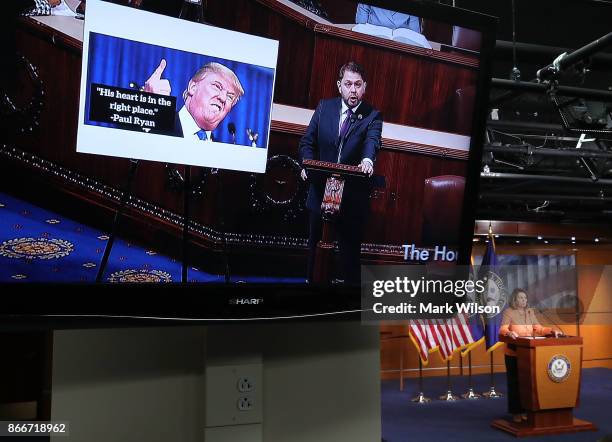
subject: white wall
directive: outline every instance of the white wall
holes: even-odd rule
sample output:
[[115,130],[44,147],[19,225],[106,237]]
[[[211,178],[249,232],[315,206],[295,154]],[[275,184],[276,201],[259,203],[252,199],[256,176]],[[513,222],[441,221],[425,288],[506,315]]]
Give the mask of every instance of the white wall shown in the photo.
[[[70,421],[70,442],[160,441],[203,442],[203,410],[205,329],[201,327],[144,328],[55,331],[54,336],[52,386],[52,420]],[[60,442],[66,438],[57,437],[52,440]]]
[[281,326],[273,327],[267,330],[269,346],[264,356],[264,380],[266,391],[264,399],[264,442],[290,441],[295,442],[336,442],[340,441],[363,442],[373,442],[381,440],[380,356],[378,327],[362,326],[357,323],[341,323],[337,324],[319,323],[286,328]]
[[242,364],[261,358],[263,365],[263,440],[267,442],[335,442],[339,441],[368,442],[380,440],[381,430],[380,405],[380,385],[378,328],[351,322],[296,324],[272,324],[166,328],[57,331],[54,336],[52,419],[71,421],[71,442],[160,441],[187,442],[204,440],[204,407],[215,404],[204,404],[204,366]]
[[263,441],[268,442],[336,442],[340,441],[363,442],[373,442],[381,439],[379,327],[364,326],[356,322],[319,322],[250,326],[212,327],[208,329],[207,364],[212,365],[229,365],[238,363],[235,354],[245,354],[247,364],[261,352],[263,362]]

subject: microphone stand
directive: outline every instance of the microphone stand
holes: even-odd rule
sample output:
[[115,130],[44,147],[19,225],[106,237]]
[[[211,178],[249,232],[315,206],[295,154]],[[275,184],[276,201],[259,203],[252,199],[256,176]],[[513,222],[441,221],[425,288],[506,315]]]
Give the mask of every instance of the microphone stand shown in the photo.
[[[543,315],[546,319],[550,321],[557,330],[554,331],[559,331],[561,334],[562,335],[558,337],[564,337],[566,336],[559,325],[548,316],[542,309],[538,307],[534,307],[538,312],[539,313]],[[535,334],[535,329],[534,332]]]

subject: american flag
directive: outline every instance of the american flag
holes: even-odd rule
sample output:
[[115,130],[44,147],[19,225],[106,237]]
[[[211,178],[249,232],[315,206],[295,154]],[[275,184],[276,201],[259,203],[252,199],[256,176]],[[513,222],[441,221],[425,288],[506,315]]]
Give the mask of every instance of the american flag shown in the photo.
[[419,351],[420,357],[424,364],[428,364],[428,354],[438,349],[443,360],[447,360],[451,358],[455,350],[459,348],[463,348],[475,342],[467,322],[464,315],[459,315],[453,318],[447,319],[415,320],[410,322],[410,334],[414,343]]

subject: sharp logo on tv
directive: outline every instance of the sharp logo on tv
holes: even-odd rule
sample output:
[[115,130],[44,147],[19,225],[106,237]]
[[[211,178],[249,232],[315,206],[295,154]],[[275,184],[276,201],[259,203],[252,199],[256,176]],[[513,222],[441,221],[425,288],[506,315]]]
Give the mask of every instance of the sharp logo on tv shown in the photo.
[[232,305],[258,305],[263,304],[264,301],[263,298],[232,298],[234,299],[230,299],[229,303]]

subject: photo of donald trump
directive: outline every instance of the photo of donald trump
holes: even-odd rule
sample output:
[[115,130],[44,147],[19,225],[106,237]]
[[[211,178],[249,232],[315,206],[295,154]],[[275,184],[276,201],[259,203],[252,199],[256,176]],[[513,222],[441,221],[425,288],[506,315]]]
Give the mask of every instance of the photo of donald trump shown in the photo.
[[[238,102],[245,92],[240,80],[232,70],[217,62],[209,62],[202,66],[189,80],[183,93],[184,104],[177,114],[173,135],[208,142],[215,141],[215,130]],[[165,59],[162,59],[159,65],[142,87],[144,91],[163,95],[171,95],[171,86],[169,80],[162,77],[167,64]]]

